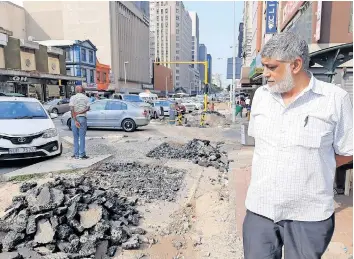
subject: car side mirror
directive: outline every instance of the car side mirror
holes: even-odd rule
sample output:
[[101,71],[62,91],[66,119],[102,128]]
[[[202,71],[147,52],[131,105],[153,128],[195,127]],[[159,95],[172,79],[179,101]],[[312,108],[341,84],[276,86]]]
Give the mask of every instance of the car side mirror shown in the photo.
[[50,117],[51,119],[55,119],[58,118],[58,115],[54,113],[50,113]]

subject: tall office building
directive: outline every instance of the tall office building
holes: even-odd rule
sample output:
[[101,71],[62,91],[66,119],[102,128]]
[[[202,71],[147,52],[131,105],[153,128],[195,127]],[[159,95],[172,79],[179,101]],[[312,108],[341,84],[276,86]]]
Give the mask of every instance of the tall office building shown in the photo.
[[[207,47],[203,44],[199,44],[198,52],[199,60],[200,61],[207,61]],[[199,67],[199,72],[201,83],[204,84],[205,80],[205,69],[208,69],[203,66],[205,65],[200,64]]]
[[[182,1],[175,1],[171,2],[163,1],[150,1],[150,58],[155,59],[159,58],[161,62],[176,61],[191,61],[192,57],[192,22],[187,10],[186,10]],[[189,93],[191,85],[189,64],[168,64],[167,66],[171,68],[173,72],[174,81],[174,86],[175,90],[182,88]]]
[[[199,18],[196,12],[189,12],[192,22],[192,61],[199,61]],[[199,65],[197,64],[192,65],[192,66],[194,73],[194,89],[191,91],[194,92],[200,90],[198,89],[200,84],[199,82],[200,80],[199,69]]]
[[212,58],[211,54],[207,54],[208,68],[208,84],[211,84],[212,74]]
[[[27,13],[26,22],[27,32],[28,36],[33,36],[35,40],[39,41],[44,40],[85,40],[89,39],[97,48],[97,57],[101,63],[111,65],[112,81],[110,88],[122,92],[141,92],[143,84],[150,84],[151,82],[149,71],[150,64],[149,59],[149,9],[144,1],[139,2],[129,1],[50,1],[44,2],[40,1],[24,1],[23,4]],[[126,84],[124,70],[126,70]]]

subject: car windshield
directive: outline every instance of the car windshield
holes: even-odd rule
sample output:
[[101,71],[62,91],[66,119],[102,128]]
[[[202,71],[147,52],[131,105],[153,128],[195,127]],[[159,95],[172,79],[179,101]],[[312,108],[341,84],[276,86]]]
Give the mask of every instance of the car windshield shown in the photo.
[[168,107],[171,105],[171,102],[165,101],[161,101],[159,102],[155,102],[155,106],[159,106]]
[[143,102],[143,100],[137,95],[124,95],[123,98],[125,101],[132,102]]
[[42,107],[40,103],[35,102],[21,101],[1,101],[0,104],[0,119],[35,119],[33,118],[40,119],[47,119],[48,117],[45,111]]
[[59,99],[55,99],[50,101],[44,103],[44,104],[49,105],[56,105],[59,101]]

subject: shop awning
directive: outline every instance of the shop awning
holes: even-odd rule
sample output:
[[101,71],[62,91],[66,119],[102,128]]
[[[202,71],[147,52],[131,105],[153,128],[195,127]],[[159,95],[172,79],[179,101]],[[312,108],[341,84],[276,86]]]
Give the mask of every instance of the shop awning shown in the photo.
[[36,71],[25,71],[21,70],[5,69],[0,69],[0,75],[15,76],[24,77],[35,78],[44,79],[59,80],[78,81],[82,81],[85,79],[84,78],[72,76],[55,74],[44,73]]

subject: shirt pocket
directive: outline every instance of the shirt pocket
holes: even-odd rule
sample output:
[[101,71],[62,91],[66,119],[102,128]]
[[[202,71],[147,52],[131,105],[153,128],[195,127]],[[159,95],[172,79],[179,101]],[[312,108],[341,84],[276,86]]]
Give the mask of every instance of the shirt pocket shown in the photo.
[[325,146],[332,145],[333,141],[333,126],[331,122],[323,116],[308,114],[300,114],[296,116],[293,122],[291,122],[291,126],[290,134],[295,137],[289,139],[289,143],[297,146],[301,146],[311,148],[319,148]]

